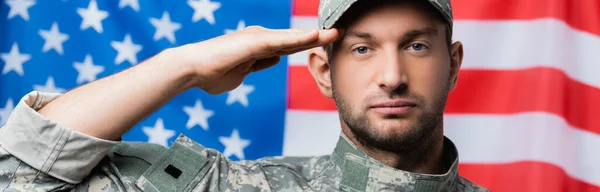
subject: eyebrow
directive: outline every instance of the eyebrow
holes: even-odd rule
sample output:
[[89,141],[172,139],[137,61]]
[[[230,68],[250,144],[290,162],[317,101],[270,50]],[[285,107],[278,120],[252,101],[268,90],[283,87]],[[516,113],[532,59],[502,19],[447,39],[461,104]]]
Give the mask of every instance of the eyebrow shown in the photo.
[[411,30],[407,32],[404,34],[402,39],[413,39],[420,36],[437,36],[438,32],[435,28],[427,27],[422,29],[417,29]]
[[374,39],[372,35],[370,33],[366,32],[357,31],[351,30],[353,31],[346,31],[346,32],[344,36],[344,40],[345,39],[349,37],[353,37],[363,39],[370,40]]

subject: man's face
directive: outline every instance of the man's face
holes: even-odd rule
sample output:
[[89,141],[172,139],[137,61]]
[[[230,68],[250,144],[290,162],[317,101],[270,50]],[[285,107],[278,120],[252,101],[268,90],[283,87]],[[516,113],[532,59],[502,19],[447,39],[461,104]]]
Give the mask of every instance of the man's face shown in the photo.
[[344,125],[351,130],[357,140],[364,145],[397,152],[408,150],[415,144],[427,140],[436,128],[441,128],[443,113],[448,93],[454,85],[452,64],[446,40],[444,24],[434,19],[415,5],[402,4],[381,7],[373,10],[357,20],[345,30],[344,37],[335,50],[331,66],[331,79],[333,95]]

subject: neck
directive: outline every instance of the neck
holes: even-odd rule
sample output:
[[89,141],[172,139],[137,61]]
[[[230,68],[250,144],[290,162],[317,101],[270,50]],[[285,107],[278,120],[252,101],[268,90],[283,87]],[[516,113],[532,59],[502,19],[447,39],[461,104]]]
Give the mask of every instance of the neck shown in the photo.
[[343,122],[342,130],[347,137],[363,152],[370,157],[389,166],[402,170],[415,173],[430,174],[442,174],[447,171],[447,167],[444,167],[443,162],[443,130],[442,125],[444,124],[440,121],[433,133],[429,135],[429,138],[423,139],[422,143],[419,143],[413,146],[418,146],[411,150],[400,153],[396,152],[392,152],[370,146],[363,145],[356,137],[348,127]]

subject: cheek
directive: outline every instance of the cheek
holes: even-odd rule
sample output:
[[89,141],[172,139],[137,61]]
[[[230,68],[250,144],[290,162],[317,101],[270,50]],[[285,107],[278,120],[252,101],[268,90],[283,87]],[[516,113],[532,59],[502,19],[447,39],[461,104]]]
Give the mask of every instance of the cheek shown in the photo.
[[426,99],[435,98],[442,94],[446,94],[449,81],[449,64],[444,64],[444,62],[432,58],[430,59],[419,59],[419,61],[411,61],[411,63],[416,63],[413,65],[407,65],[407,74],[409,77],[409,86],[411,90],[425,97]]
[[336,96],[342,98],[346,104],[354,106],[352,108],[362,107],[363,101],[369,86],[371,80],[370,73],[364,66],[364,64],[351,63],[347,62],[341,62],[344,66],[336,66],[334,73],[332,76],[332,80],[334,84],[335,92]]

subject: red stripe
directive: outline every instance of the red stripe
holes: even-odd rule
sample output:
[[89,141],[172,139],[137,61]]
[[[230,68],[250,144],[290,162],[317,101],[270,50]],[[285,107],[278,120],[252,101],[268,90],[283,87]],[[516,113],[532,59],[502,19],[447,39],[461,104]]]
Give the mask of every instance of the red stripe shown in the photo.
[[[589,32],[600,36],[600,1],[596,0],[452,0],[453,13],[456,20],[526,20],[544,18],[553,18],[561,20],[576,29]],[[294,0],[293,16],[317,16],[318,4],[319,0]]]
[[315,81],[308,70],[306,66],[289,66],[289,90],[288,109],[313,110],[324,111],[322,110],[328,111],[337,110],[334,101],[331,99],[326,98],[322,95],[317,86]]
[[567,175],[560,167],[550,164],[539,162],[523,162],[504,164],[459,164],[459,174],[473,182],[478,184],[494,192],[513,192],[517,191],[538,192],[595,192],[600,191],[600,187],[578,180]]
[[[600,89],[582,83],[570,78],[558,69],[543,67],[518,70],[464,70],[459,73],[458,87],[449,95],[446,114],[461,114],[465,113],[488,114],[508,114],[537,111],[551,113],[563,117],[567,122],[575,127],[588,131],[600,134],[600,119],[597,118],[600,113]],[[314,80],[305,66],[291,66],[290,71],[290,85],[289,108],[304,110],[336,110],[333,100],[324,98],[319,91]]]
[[318,14],[318,12],[319,0],[293,0],[293,4],[292,13],[293,16],[315,16],[315,18]]
[[460,20],[464,19],[489,20],[526,20],[542,18],[553,18],[561,20],[576,29],[589,32],[600,36],[600,1],[596,0],[479,0],[475,1],[471,0],[452,0],[453,11],[455,19]]

